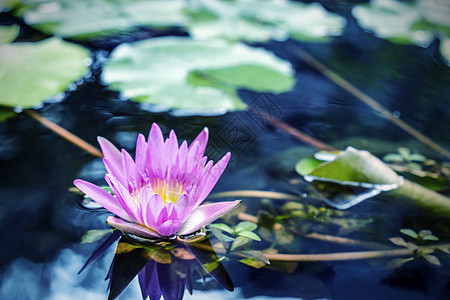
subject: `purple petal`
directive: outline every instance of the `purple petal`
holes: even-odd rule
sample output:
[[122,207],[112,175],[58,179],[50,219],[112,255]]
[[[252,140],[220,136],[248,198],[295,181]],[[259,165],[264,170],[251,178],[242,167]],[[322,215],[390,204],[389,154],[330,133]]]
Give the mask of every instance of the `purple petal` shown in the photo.
[[199,205],[209,194],[216,184],[226,167],[229,161],[231,156],[231,152],[229,152],[218,162],[217,162],[211,170],[209,175],[203,183],[202,181],[202,190],[200,195],[197,201],[197,205]]
[[122,209],[131,217],[133,222],[137,222],[143,224],[143,219],[142,221],[141,215],[138,204],[137,204],[135,199],[125,187],[114,177],[107,174],[105,177],[106,180],[111,183],[111,187],[115,189],[114,190],[118,202],[122,205]]
[[178,219],[179,219],[183,222],[187,219],[194,207],[195,201],[186,194],[183,194],[177,201],[175,204],[175,209],[177,213]]
[[162,236],[171,236],[175,234],[181,226],[183,224],[181,220],[168,220],[162,224],[158,227],[158,233]]
[[201,159],[202,155],[203,156],[206,149],[208,139],[208,135],[209,131],[207,127],[205,127],[198,135],[191,144],[189,148],[189,150],[192,148],[196,141],[197,143],[198,141],[199,145],[198,154],[196,157],[197,159]]
[[136,190],[141,187],[141,183],[139,174],[135,163],[130,155],[126,150],[122,149],[123,164],[123,168],[125,172],[125,175],[127,179],[127,184],[123,186],[128,187],[129,192],[132,192]]
[[119,216],[124,219],[132,221],[132,219],[123,209],[116,198],[101,188],[93,184],[83,180],[78,179],[74,181],[74,185],[78,188],[89,197],[106,209],[114,214]]
[[103,162],[107,171],[107,173],[116,178],[124,185],[128,184],[127,183],[126,177],[123,168],[122,160],[121,162],[117,164],[107,158],[103,158]]
[[188,218],[184,223],[178,232],[178,235],[184,235],[192,233],[207,225],[215,220],[229,212],[239,205],[241,201],[239,200],[228,202],[221,202],[209,204],[202,205],[193,210],[191,214]]
[[139,134],[136,145],[135,161],[137,170],[142,174],[144,173],[145,169],[145,165],[147,160],[147,156],[148,146],[145,140],[145,137],[141,134]]
[[140,225],[136,223],[129,222],[112,216],[107,217],[107,223],[112,226],[122,231],[123,232],[145,238],[150,238],[159,237],[158,233],[151,229],[147,227]]
[[98,137],[97,139],[100,146],[102,150],[104,157],[106,158],[115,164],[117,164],[121,165],[121,161],[122,157],[119,150],[108,140],[102,137]]

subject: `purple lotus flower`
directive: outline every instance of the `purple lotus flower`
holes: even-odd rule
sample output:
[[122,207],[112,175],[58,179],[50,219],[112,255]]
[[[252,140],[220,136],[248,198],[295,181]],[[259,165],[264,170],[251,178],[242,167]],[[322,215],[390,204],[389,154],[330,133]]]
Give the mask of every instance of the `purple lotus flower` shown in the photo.
[[102,137],[98,138],[104,157],[103,161],[107,171],[105,178],[114,193],[114,196],[94,184],[78,179],[73,182],[77,187],[96,202],[115,215],[107,218],[107,223],[123,232],[146,238],[167,237],[178,235],[187,235],[195,232],[236,207],[241,201],[222,202],[200,205],[212,190],[227,165],[230,158],[230,153],[226,154],[221,160],[214,165],[212,161],[207,162],[207,158],[204,154],[208,138],[208,131],[206,127],[188,147],[186,140],[180,146],[173,130],[165,142],[161,130],[157,124],[153,124],[147,142],[143,134],[139,135],[137,142],[135,160],[124,150],[120,151],[111,143]]

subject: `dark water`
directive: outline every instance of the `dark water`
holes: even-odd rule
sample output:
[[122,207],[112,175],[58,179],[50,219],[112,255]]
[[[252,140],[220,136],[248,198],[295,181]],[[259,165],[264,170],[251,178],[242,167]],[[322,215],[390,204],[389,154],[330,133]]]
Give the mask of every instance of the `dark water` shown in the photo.
[[[450,149],[450,78],[448,67],[439,59],[437,42],[426,49],[392,44],[375,38],[361,31],[349,15],[349,7],[343,4],[331,7],[348,18],[349,24],[343,36],[336,38],[329,44],[307,44],[291,41],[261,45],[291,62],[296,71],[297,84],[291,92],[279,95],[263,94],[242,90],[239,94],[250,107],[262,107],[269,103],[274,116],[314,137],[342,150],[347,145],[369,150],[378,155],[396,151],[398,147],[405,146],[438,160],[442,158],[307,65],[296,55],[295,48],[304,49],[391,110],[399,113],[402,119],[446,148]],[[74,179],[81,178],[101,183],[105,171],[101,162],[57,136],[24,114],[20,114],[15,118],[0,124],[0,299],[107,299],[107,283],[104,279],[113,255],[113,249],[81,275],[76,274],[97,245],[80,243],[80,238],[89,229],[107,228],[105,221],[107,214],[82,210],[77,204],[78,196],[68,191]],[[44,105],[38,112],[91,143],[96,145],[96,136],[103,136],[133,153],[137,133],[147,134],[152,122],[157,122],[166,134],[173,128],[180,139],[191,141],[204,126],[209,127],[211,139],[206,153],[216,160],[227,151],[232,151],[231,163],[215,188],[214,192],[241,189],[306,192],[306,183],[293,187],[288,183],[288,179],[300,179],[293,169],[294,163],[303,156],[314,153],[315,149],[303,144],[249,112],[234,112],[216,117],[176,117],[168,113],[154,113],[144,110],[137,104],[122,100],[118,94],[107,89],[99,80],[100,69],[94,64],[93,75],[74,91],[69,93],[63,102]],[[397,270],[384,270],[385,260],[372,260],[299,264],[291,274],[267,269],[255,269],[236,263],[224,264],[237,288],[233,293],[223,290],[212,280],[194,282],[194,296],[186,294],[184,299],[290,299],[441,299],[450,298],[450,259],[442,254],[440,269],[419,260]],[[430,228],[444,241],[449,239],[448,219],[436,218],[407,202],[396,201],[390,198],[376,197],[353,208],[352,212],[369,218],[378,216],[379,232],[360,234],[356,238],[382,240],[398,234],[400,228]],[[330,244],[309,241],[302,244],[302,250],[319,253],[356,250]],[[88,45],[99,58],[106,56],[118,41],[102,41]],[[137,299],[141,297],[138,285],[135,280],[118,299]],[[250,213],[256,213],[262,204],[255,200],[244,200]],[[38,34],[24,25],[23,38],[33,39]],[[141,32],[127,39],[137,39],[152,36],[153,32]],[[10,16],[2,14],[3,23],[20,22]],[[239,132],[238,140],[231,137],[229,132]],[[274,202],[273,207],[278,208],[282,203]]]

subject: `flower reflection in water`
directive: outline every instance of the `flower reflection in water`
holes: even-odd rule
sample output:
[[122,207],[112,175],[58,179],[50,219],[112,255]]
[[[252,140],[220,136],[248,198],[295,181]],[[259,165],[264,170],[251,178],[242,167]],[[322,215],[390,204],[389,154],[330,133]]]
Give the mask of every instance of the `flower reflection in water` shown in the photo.
[[[84,270],[88,265],[101,255],[115,242],[119,240],[113,261],[106,277],[109,281],[109,294],[108,299],[116,299],[137,275],[143,299],[157,300],[162,296],[167,300],[179,300],[183,298],[185,287],[192,295],[192,272],[196,269],[200,269],[200,274],[209,273],[221,286],[232,292],[234,288],[231,279],[221,263],[203,232],[184,240],[180,238],[171,241],[162,239],[146,240],[130,235],[125,235],[120,231],[116,229],[91,256],[80,271]],[[213,250],[208,252],[199,249],[199,247]]]

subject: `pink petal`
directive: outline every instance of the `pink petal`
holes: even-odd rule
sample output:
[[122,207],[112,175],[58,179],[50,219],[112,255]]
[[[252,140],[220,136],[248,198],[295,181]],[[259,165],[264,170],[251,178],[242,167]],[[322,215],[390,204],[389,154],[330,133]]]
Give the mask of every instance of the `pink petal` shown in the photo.
[[125,176],[127,180],[127,184],[123,185],[126,186],[131,193],[141,187],[141,183],[139,174],[135,163],[130,155],[126,150],[122,149],[122,156],[123,168],[125,172]]
[[220,161],[216,163],[216,165],[212,168],[205,181],[202,182],[202,190],[200,195],[197,201],[197,205],[199,205],[209,194],[216,184],[226,167],[229,161],[231,156],[230,152],[228,152]]
[[112,163],[121,165],[121,161],[122,157],[119,150],[108,140],[102,137],[98,137],[97,139],[100,146],[102,150],[104,157],[111,161]]
[[189,150],[192,148],[196,141],[197,143],[198,141],[199,145],[198,154],[196,157],[197,159],[201,159],[202,155],[203,156],[206,149],[208,139],[208,135],[209,131],[207,127],[205,127],[198,135],[191,144],[189,148]]
[[148,146],[144,136],[141,134],[139,134],[136,145],[136,150],[135,159],[137,170],[142,174],[144,174],[145,166],[147,159]]
[[107,219],[107,223],[112,226],[122,231],[123,232],[145,238],[150,238],[159,237],[158,233],[155,231],[147,227],[134,223],[130,222],[111,216],[110,215]]
[[178,232],[178,235],[184,235],[192,233],[207,225],[222,216],[229,212],[239,205],[241,201],[239,200],[228,202],[221,202],[209,204],[202,205],[193,210],[189,217],[184,223]]
[[194,207],[195,201],[186,194],[183,194],[177,201],[175,204],[175,209],[177,213],[178,219],[179,219],[183,222],[187,219]]
[[143,219],[142,221],[140,210],[134,198],[126,188],[114,177],[107,174],[105,175],[105,179],[110,182],[115,191],[116,196],[118,201],[122,206],[122,207],[132,219],[132,221],[143,224]]
[[106,209],[112,213],[119,216],[124,219],[132,221],[132,219],[124,210],[115,197],[101,188],[93,184],[83,180],[79,179],[74,181],[74,185],[80,189],[84,193],[89,197]]
[[181,226],[183,224],[181,220],[168,220],[162,224],[158,227],[158,232],[161,236],[165,236],[168,237],[174,235],[178,230]]

